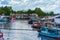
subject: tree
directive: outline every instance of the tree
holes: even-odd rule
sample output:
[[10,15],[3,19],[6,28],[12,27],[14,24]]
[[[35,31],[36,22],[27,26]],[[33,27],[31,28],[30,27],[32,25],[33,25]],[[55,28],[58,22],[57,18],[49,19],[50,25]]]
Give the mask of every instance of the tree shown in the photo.
[[12,13],[12,8],[10,7],[5,6],[3,9],[4,11],[5,16],[6,15],[10,15],[11,11]]
[[48,14],[52,16],[54,15],[54,12],[52,11]]
[[4,13],[3,7],[0,7],[0,14],[1,16],[3,12]]
[[16,12],[18,13],[19,14],[25,13],[21,10]]
[[6,6],[4,7],[0,7],[0,13],[7,15],[11,15],[10,14],[12,11],[12,7],[8,7]]
[[41,17],[45,16],[47,14],[44,12],[39,8],[35,8],[35,13],[36,13]]
[[24,13],[29,14],[35,13],[39,15],[39,17],[43,17],[48,15],[52,15],[50,16],[54,15],[54,12],[52,11],[47,13],[41,10],[41,8],[35,8],[34,10],[28,9],[27,11],[21,10],[16,11],[12,10],[12,7],[4,6],[6,7],[0,7],[0,14],[10,15],[10,13],[15,13],[20,14]]
[[35,11],[30,9],[29,9],[24,13],[30,14],[35,13]]

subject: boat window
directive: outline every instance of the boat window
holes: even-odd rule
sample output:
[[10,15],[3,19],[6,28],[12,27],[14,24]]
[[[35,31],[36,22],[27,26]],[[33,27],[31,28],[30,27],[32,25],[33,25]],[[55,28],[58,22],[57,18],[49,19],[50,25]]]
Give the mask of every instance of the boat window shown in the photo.
[[5,18],[7,17],[2,17]]
[[60,16],[58,17],[55,18],[60,18]]
[[48,28],[48,32],[53,33],[56,31],[49,29]]
[[52,19],[52,22],[54,22],[54,19]]
[[60,28],[60,24],[55,25],[59,28]]

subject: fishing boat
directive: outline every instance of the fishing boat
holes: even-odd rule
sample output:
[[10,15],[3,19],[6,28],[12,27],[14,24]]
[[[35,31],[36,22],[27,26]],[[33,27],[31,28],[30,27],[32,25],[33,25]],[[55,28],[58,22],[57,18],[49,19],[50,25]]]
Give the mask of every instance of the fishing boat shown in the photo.
[[0,23],[5,23],[9,22],[10,19],[8,18],[10,17],[2,16],[0,18]]
[[28,24],[34,24],[32,23],[38,20],[35,18],[31,18],[30,20],[29,18]]
[[52,23],[45,23],[41,26],[40,27],[40,31],[38,31],[39,35],[42,35],[46,37],[54,38],[56,40],[60,40],[60,29],[57,25],[56,27],[56,24]]
[[38,15],[36,14],[30,14],[29,18],[30,18],[28,22],[28,24],[34,24],[32,23],[38,20]]
[[39,30],[41,25],[41,22],[39,21],[35,21],[34,23],[33,21],[32,28],[38,30]]
[[27,14],[20,14],[20,19],[27,20],[29,19],[29,15]]

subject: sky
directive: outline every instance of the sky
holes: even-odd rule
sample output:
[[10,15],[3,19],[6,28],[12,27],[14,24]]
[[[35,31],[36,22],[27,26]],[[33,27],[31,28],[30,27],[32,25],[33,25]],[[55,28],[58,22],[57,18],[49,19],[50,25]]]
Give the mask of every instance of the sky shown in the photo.
[[0,0],[0,7],[3,6],[11,6],[13,10],[17,10],[15,11],[20,10],[26,10],[30,9],[34,10],[36,7],[40,8],[44,11],[47,12],[54,11],[54,13],[60,13],[60,0]]

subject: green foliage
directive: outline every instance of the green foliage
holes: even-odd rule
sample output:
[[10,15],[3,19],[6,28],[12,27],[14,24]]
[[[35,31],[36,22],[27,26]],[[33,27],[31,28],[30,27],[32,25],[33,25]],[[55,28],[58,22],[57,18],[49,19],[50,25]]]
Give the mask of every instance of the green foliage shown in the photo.
[[35,14],[36,12],[39,16],[40,17],[46,16],[46,13],[44,12],[39,8],[35,8]]
[[3,7],[0,7],[0,14],[4,13]]
[[6,7],[0,7],[0,14],[10,15],[10,13],[15,13],[20,14],[24,13],[29,14],[35,13],[39,15],[39,17],[43,17],[49,15],[49,16],[53,16],[54,14],[54,12],[52,11],[47,13],[41,10],[41,8],[36,8],[33,10],[29,9],[26,11],[21,10],[17,11],[12,10],[12,7],[4,6]]
[[11,12],[15,14],[18,13],[16,11],[12,10]]
[[29,14],[32,13],[32,11],[33,10],[29,9],[27,10],[29,11],[25,12]]
[[11,11],[12,13],[12,8],[10,7],[4,6],[6,7],[0,7],[0,10],[1,14],[10,15]]
[[25,13],[30,14],[35,13],[35,11],[30,9],[26,10],[28,11],[25,11]]
[[22,9],[21,11],[17,11],[17,14],[22,14],[23,13]]
[[48,14],[50,15],[54,15],[54,12],[52,11]]

